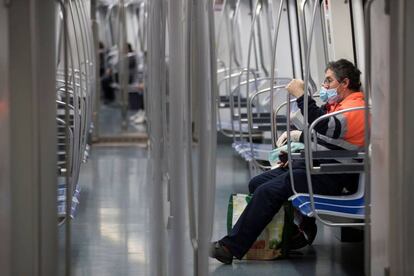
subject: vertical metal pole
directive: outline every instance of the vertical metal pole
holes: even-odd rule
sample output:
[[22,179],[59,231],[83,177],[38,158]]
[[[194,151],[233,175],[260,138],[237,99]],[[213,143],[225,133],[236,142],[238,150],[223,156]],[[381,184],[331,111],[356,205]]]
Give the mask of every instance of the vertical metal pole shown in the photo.
[[99,126],[100,104],[101,86],[100,77],[99,72],[100,74],[100,69],[101,63],[99,53],[99,31],[98,22],[96,17],[97,11],[97,0],[91,0],[91,12],[90,16],[91,16],[92,27],[94,48],[95,58],[95,87],[96,87],[94,104],[93,109],[93,118],[94,130],[92,138],[94,142],[95,141],[99,140]]
[[214,211],[215,191],[215,175],[216,125],[215,96],[217,88],[216,75],[216,65],[214,34],[214,26],[212,5],[211,1],[207,0],[194,3],[195,20],[194,53],[195,63],[199,65],[192,70],[194,73],[194,83],[196,91],[199,93],[200,109],[199,131],[200,135],[199,145],[200,149],[200,158],[198,166],[198,181],[199,185],[198,192],[198,253],[198,266],[197,275],[208,275],[208,251],[211,238]]
[[128,96],[129,68],[127,56],[127,44],[126,23],[125,4],[124,0],[120,0],[119,9],[119,26],[120,24],[119,33],[119,67],[120,69],[119,74],[119,78],[121,90],[121,107],[122,125],[122,129],[125,130],[128,128],[127,116],[128,106]]
[[[311,175],[311,169],[313,162],[311,155],[312,153],[310,136],[308,124],[308,99],[310,96],[308,92],[309,85],[310,81],[310,59],[312,42],[314,26],[315,22],[315,18],[319,0],[315,0],[312,16],[311,27],[309,35],[309,38],[305,37],[305,40],[309,40],[308,41],[306,52],[305,77],[304,82],[304,129],[305,153],[306,173],[308,185],[308,191],[311,196],[313,193],[313,189]],[[315,210],[315,206],[314,197],[310,196],[310,201],[312,210]],[[315,218],[319,219],[318,213],[314,212]],[[288,143],[290,143],[290,136],[288,133]],[[303,13],[304,16],[304,10]]]
[[[70,151],[69,132],[69,126],[70,128],[69,119],[69,97],[70,97],[68,84],[69,82],[68,76],[69,72],[68,57],[68,38],[69,34],[68,29],[68,21],[67,6],[68,8],[67,0],[61,0],[61,6],[63,17],[63,34],[64,60],[65,102],[65,120],[66,124],[65,133],[65,140],[66,158],[67,156],[66,165],[66,172],[65,176],[66,188],[66,198],[65,233],[65,276],[71,276],[71,266],[70,268],[71,260],[71,219],[70,215],[71,211],[72,195],[72,179],[70,173],[68,173],[72,171],[71,166],[72,162],[69,162]],[[75,94],[75,87],[73,87],[74,91]],[[75,95],[74,100],[75,102]]]
[[365,66],[363,75],[365,79],[364,85],[365,94],[364,92],[365,102],[365,146],[364,150],[365,152],[364,158],[365,188],[365,192],[364,196],[365,200],[365,209],[364,254],[365,261],[364,262],[366,275],[371,275],[371,208],[371,179],[370,172],[371,174],[370,156],[370,137],[371,133],[370,126],[370,108],[369,110],[371,86],[370,80],[371,76],[371,20],[370,11],[373,0],[368,0],[365,5],[364,10],[364,25],[365,59],[362,61]]
[[193,131],[192,127],[193,123],[192,112],[192,89],[193,85],[192,78],[193,75],[192,70],[192,43],[193,31],[192,24],[195,19],[193,16],[193,0],[187,0],[187,40],[186,38],[187,46],[187,61],[186,75],[187,81],[187,100],[185,108],[186,132],[186,162],[187,198],[189,222],[189,229],[190,239],[193,250],[193,267],[194,275],[197,275],[198,261],[198,251],[196,210],[194,189],[193,172],[193,160],[192,155]]
[[391,33],[390,50],[393,58],[391,58],[391,78],[390,101],[391,115],[390,122],[393,129],[398,128],[398,132],[390,134],[390,140],[391,152],[390,157],[393,163],[390,169],[390,200],[390,252],[390,275],[409,275],[413,274],[414,268],[412,246],[414,242],[412,235],[414,224],[411,208],[413,189],[412,185],[413,173],[412,165],[413,151],[412,138],[414,131],[414,126],[412,118],[412,107],[414,101],[412,91],[412,83],[414,56],[412,50],[414,46],[414,38],[412,30],[414,15],[414,1],[404,0],[388,2],[388,8],[390,12],[390,27]]
[[17,0],[10,3],[9,10],[7,37],[4,41],[8,44],[8,68],[9,96],[9,102],[4,102],[0,98],[0,110],[9,120],[9,161],[9,181],[0,185],[9,185],[10,193],[7,199],[10,214],[9,227],[11,235],[9,258],[10,264],[9,275],[56,275],[57,251],[56,196],[56,153],[55,64],[55,9],[53,1],[31,1]]
[[[68,22],[69,16],[68,10],[71,16],[70,16],[72,28],[73,33],[71,33],[74,37],[74,47],[69,49],[72,55],[73,50],[76,57],[77,65],[79,68],[79,72],[76,71],[74,61],[71,56],[72,62],[72,75],[74,86],[73,88],[76,92],[76,74],[79,74],[79,83],[77,99],[74,96],[74,100],[79,107],[78,112],[82,113],[81,114],[81,119],[77,116],[79,123],[74,123],[74,127],[76,135],[76,142],[74,147],[75,149],[73,157],[74,163],[73,161],[74,172],[70,181],[69,186],[72,186],[70,191],[74,191],[73,190],[73,185],[76,185],[78,179],[81,161],[82,138],[83,138],[82,131],[84,126],[83,121],[83,117],[85,116],[85,112],[83,98],[83,84],[81,67],[82,61],[80,53],[81,52],[79,42],[77,30],[75,20],[74,11],[71,0],[65,1],[66,17]],[[66,88],[67,97],[66,98],[66,107],[68,107],[69,101],[69,92]],[[65,119],[69,126],[69,114],[67,109],[64,113],[68,115]],[[69,42],[70,40],[69,35],[69,31],[67,31],[68,36],[66,39],[69,45],[73,45]],[[65,133],[66,137],[68,137],[68,132]],[[67,21],[67,28],[69,26]]]
[[165,77],[166,73],[165,60],[165,12],[163,0],[154,0],[148,2],[149,9],[148,28],[149,26],[148,39],[148,81],[147,90],[148,104],[146,108],[148,117],[149,140],[148,149],[149,159],[148,174],[150,177],[150,195],[151,201],[150,218],[150,239],[151,243],[150,250],[150,268],[149,275],[166,276],[165,240],[164,205],[163,182],[162,173],[160,169],[160,164],[163,164],[163,147],[161,147],[166,141],[163,140],[163,119],[164,107],[161,103],[161,112],[159,112],[160,108],[160,101],[165,93]]
[[185,1],[181,0],[175,0],[170,2],[169,11],[169,45],[170,49],[169,54],[170,65],[169,76],[170,114],[175,118],[171,120],[170,131],[170,157],[171,199],[172,227],[170,245],[175,254],[171,254],[169,263],[171,275],[178,276],[184,275],[185,270],[184,266],[185,220],[185,211],[186,207],[185,200],[185,196],[186,192],[184,170],[185,159],[182,152],[185,146],[183,139],[184,127],[184,110],[186,91],[185,57],[186,49],[185,36],[186,24],[184,8]]
[[289,29],[291,48],[292,62],[293,70],[293,74],[294,78],[303,78],[302,64],[301,60],[300,47],[300,41],[298,36],[299,32],[297,21],[297,12],[296,5],[295,1],[288,0],[287,5],[288,13]]
[[10,149],[10,113],[9,109],[10,103],[10,96],[8,91],[10,91],[9,74],[9,51],[9,17],[8,10],[5,5],[0,5],[0,34],[2,38],[0,41],[0,119],[0,191],[0,244],[3,244],[0,248],[0,275],[11,275],[11,229],[12,231],[11,223],[12,219],[10,198],[11,192],[10,170],[11,166],[10,158],[11,154]]
[[[273,108],[274,104],[273,102],[274,98],[274,83],[276,78],[275,75],[275,70],[277,46],[278,36],[279,32],[280,22],[282,14],[282,9],[284,4],[284,0],[281,0],[278,12],[277,20],[273,36],[273,40],[271,60],[270,84],[270,102],[271,112],[273,112]],[[272,136],[275,137],[272,141],[272,148],[276,148],[275,141],[277,141],[277,119],[276,121],[272,115],[271,130]]]
[[55,78],[56,70],[54,65],[56,64],[55,53],[56,49],[55,40],[55,15],[56,9],[54,2],[36,1],[32,18],[31,31],[34,39],[33,44],[35,44],[34,49],[33,75],[36,92],[34,98],[35,111],[38,117],[38,129],[39,135],[37,147],[38,147],[38,158],[33,162],[39,162],[39,175],[37,180],[39,189],[39,207],[40,211],[38,216],[39,222],[39,240],[40,250],[39,275],[51,276],[57,274],[57,250],[58,244],[56,218],[57,203],[56,202],[57,195],[56,182],[56,124],[55,118],[56,112],[56,105]]
[[[359,68],[365,68],[365,32],[364,28],[358,27],[364,25],[364,10],[362,0],[353,0],[352,3],[352,9],[354,30],[354,37],[356,53],[356,60],[355,65]],[[361,81],[364,85],[365,81],[365,73],[364,71],[361,77]]]

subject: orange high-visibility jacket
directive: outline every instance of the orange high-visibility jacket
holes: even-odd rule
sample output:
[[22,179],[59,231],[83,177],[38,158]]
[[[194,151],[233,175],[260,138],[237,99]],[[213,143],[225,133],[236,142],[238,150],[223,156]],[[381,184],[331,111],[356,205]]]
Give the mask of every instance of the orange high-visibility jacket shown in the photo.
[[[328,149],[334,149],[357,150],[361,149],[364,145],[364,137],[365,117],[364,110],[357,110],[336,115],[323,120],[314,127],[318,134],[318,144]],[[354,92],[341,101],[340,103],[326,104],[321,107],[318,107],[313,99],[309,98],[308,113],[308,122],[310,124],[317,118],[325,114],[350,108],[357,107],[365,107],[363,92]],[[304,98],[303,96],[297,99],[297,103],[303,114],[303,106]]]

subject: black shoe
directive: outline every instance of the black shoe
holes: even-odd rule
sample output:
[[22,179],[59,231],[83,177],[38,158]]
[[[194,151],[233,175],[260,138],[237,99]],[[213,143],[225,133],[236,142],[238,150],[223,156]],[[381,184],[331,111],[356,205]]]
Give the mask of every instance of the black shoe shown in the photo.
[[233,260],[233,255],[222,245],[217,241],[211,244],[210,251],[210,257],[214,258],[221,262],[225,264],[231,264]]
[[296,228],[296,230],[294,234],[292,236],[288,244],[289,250],[297,250],[302,248],[308,245],[309,244],[307,239],[305,236],[304,232],[302,231],[298,228]]
[[292,236],[289,243],[289,249],[292,250],[296,250],[312,244],[316,236],[317,232],[317,226],[314,218],[305,218],[299,226],[295,226],[294,234]]
[[300,226],[301,230],[303,231],[305,235],[309,245],[311,245],[316,237],[317,233],[317,226],[314,219],[312,221],[304,223]]

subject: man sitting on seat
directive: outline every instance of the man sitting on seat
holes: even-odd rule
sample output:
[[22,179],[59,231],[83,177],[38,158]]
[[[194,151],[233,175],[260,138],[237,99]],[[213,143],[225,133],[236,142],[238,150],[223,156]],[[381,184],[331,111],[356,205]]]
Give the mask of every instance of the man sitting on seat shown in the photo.
[[[211,245],[210,256],[226,264],[231,264],[234,257],[241,259],[247,252],[257,238],[281,207],[293,194],[287,161],[278,168],[265,172],[251,179],[248,190],[254,195],[229,234]],[[360,71],[349,61],[342,59],[335,62],[330,62],[325,71],[325,78],[320,91],[320,99],[326,103],[322,107],[318,107],[313,99],[309,96],[308,107],[308,119],[309,125],[316,119],[324,114],[355,107],[364,107],[364,97],[360,89]],[[345,150],[360,150],[364,145],[364,110],[359,110],[340,114],[321,121],[315,128],[318,134],[318,149]],[[353,192],[357,190],[359,174],[322,174],[311,176],[314,194],[331,195],[341,195],[344,191]],[[296,161],[291,164],[294,178],[295,190],[300,193],[307,193],[307,183],[305,165],[304,161]],[[297,104],[304,115],[304,81],[294,79],[286,87],[288,92],[297,98]],[[307,236],[308,244],[312,243],[316,235],[316,225],[314,219],[304,219],[300,227]],[[303,141],[303,132],[294,129],[291,133],[291,141]],[[280,146],[286,143],[287,134],[283,133],[276,143]],[[334,160],[324,160],[323,162],[337,162]]]

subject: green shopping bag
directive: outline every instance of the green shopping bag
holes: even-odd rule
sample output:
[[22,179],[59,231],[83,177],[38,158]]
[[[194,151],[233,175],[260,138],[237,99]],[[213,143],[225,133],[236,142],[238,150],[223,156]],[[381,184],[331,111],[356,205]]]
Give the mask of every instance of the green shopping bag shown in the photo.
[[[266,227],[249,250],[244,257],[244,259],[255,260],[272,260],[285,257],[288,255],[289,249],[289,242],[294,232],[297,228],[294,223],[293,207],[290,202],[286,202],[280,210]],[[227,217],[227,226],[228,234],[232,228],[251,199],[251,195],[241,194],[231,194],[229,201]]]

